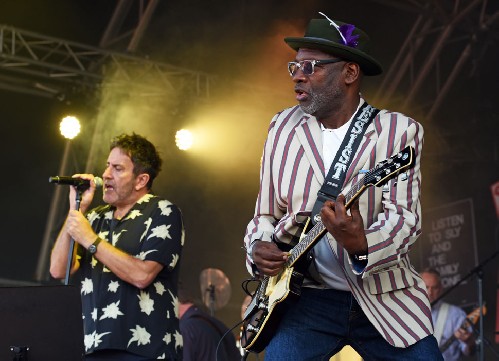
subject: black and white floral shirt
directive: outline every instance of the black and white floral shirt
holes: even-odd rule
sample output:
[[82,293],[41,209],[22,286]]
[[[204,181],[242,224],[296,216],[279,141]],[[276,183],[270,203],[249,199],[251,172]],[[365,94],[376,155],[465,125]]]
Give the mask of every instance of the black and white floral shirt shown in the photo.
[[85,337],[84,342],[87,355],[96,350],[110,349],[123,350],[149,358],[173,360],[180,359],[183,342],[179,329],[177,289],[179,270],[179,262],[184,241],[184,232],[181,212],[173,203],[148,193],[138,201],[125,217],[120,220],[113,219],[114,208],[108,205],[100,206],[88,212],[87,218],[99,237],[125,252],[142,260],[153,260],[165,266],[148,288],[140,289],[120,279],[82,247],[79,249],[81,277],[81,290]]

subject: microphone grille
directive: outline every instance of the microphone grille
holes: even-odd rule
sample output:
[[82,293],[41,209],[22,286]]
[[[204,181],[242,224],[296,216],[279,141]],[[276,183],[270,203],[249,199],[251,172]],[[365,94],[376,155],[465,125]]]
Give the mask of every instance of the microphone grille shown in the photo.
[[102,178],[98,177],[94,177],[93,181],[95,185],[97,188],[101,188],[103,186],[103,182]]

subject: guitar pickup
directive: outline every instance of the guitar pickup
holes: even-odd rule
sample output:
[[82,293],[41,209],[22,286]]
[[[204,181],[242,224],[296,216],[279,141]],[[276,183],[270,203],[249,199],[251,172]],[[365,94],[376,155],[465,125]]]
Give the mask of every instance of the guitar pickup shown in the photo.
[[268,303],[263,301],[258,303],[257,308],[260,310],[268,310]]
[[248,324],[246,328],[247,331],[251,332],[255,332],[255,333],[259,332],[259,327],[256,327],[250,324]]

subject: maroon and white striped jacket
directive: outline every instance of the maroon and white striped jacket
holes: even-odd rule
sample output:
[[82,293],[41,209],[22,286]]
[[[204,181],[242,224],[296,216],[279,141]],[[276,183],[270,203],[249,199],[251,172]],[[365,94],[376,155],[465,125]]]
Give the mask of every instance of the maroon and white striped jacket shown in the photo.
[[[382,110],[368,127],[347,173],[343,189],[345,194],[358,179],[359,171],[373,168],[377,163],[390,157],[408,145],[412,145],[416,151],[416,161],[407,181],[392,179],[389,183],[389,191],[384,193],[380,187],[370,187],[360,198],[360,210],[364,221],[369,248],[368,263],[362,272],[356,272],[346,251],[328,233],[328,240],[345,272],[350,289],[371,322],[389,343],[397,347],[406,347],[433,333],[431,311],[424,284],[410,262],[408,254],[411,247],[421,232],[421,218],[420,197],[421,181],[420,164],[423,141],[423,128],[419,123],[403,114]],[[314,117],[302,112],[298,105],[278,113],[272,120],[265,145],[260,177],[260,188],[255,209],[255,216],[248,225],[244,239],[246,248],[256,240],[281,242],[292,246],[298,242],[303,226],[313,207],[318,192],[325,179],[321,125]],[[252,273],[251,260],[246,259],[248,271]]]

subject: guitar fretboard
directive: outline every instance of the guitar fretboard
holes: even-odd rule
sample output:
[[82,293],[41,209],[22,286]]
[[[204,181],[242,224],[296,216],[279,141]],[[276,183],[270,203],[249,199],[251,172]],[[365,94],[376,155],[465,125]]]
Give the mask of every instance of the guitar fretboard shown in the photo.
[[[320,219],[316,223],[313,227],[307,234],[306,236],[302,238],[296,246],[291,250],[290,255],[287,261],[287,266],[290,267],[307,251],[328,231]],[[355,183],[345,195],[345,204],[348,210],[354,198],[358,197],[364,190],[366,188],[364,184],[365,176],[362,179]]]

